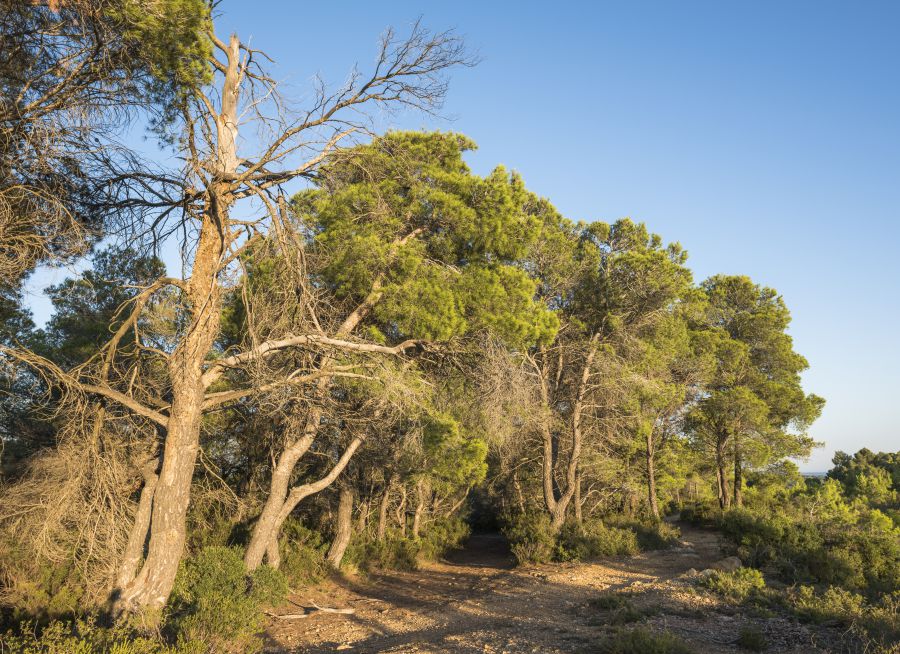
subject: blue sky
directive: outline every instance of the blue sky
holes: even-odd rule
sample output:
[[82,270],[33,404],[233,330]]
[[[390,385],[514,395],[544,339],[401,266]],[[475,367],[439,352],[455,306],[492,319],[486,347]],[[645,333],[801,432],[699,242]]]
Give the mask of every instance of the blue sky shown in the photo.
[[[716,273],[745,274],[782,292],[792,312],[795,347],[811,361],[805,386],[829,401],[811,435],[827,444],[801,468],[824,471],[835,449],[900,449],[900,349],[896,336],[900,315],[900,258],[895,252],[900,235],[900,12],[900,3],[802,1],[512,3],[482,2],[425,3],[381,2],[310,3],[224,0],[219,31],[234,31],[277,59],[276,73],[293,95],[301,98],[313,73],[339,84],[355,62],[363,68],[373,60],[379,34],[390,24],[403,31],[419,16],[433,29],[455,28],[483,58],[478,67],[455,72],[444,112],[450,121],[409,114],[395,118],[394,127],[457,130],[473,138],[481,148],[468,159],[478,174],[501,163],[522,173],[528,186],[573,219],[610,220],[628,215],[687,248],[697,280]],[[36,319],[45,320],[48,306],[39,296],[40,286],[67,275],[66,271],[38,273],[31,286]]]

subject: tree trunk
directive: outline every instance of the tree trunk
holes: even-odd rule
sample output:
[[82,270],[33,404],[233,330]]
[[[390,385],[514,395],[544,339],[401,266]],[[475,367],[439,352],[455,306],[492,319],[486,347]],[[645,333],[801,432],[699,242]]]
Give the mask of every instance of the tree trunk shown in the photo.
[[315,437],[322,414],[320,409],[313,407],[306,419],[301,436],[284,449],[279,457],[272,474],[269,493],[260,515],[252,530],[250,542],[245,553],[245,564],[248,570],[254,570],[261,564],[267,549],[271,549],[270,542],[278,537],[274,532],[279,514],[288,496],[291,475],[297,462],[309,449]]
[[154,493],[159,476],[156,470],[159,461],[155,459],[144,466],[144,483],[142,487],[134,521],[118,572],[116,586],[116,594],[126,587],[135,577],[140,562],[144,555],[150,524]]
[[[255,570],[262,562],[264,553],[277,548],[278,531],[290,510],[285,513],[285,507],[291,500],[289,493],[290,478],[297,463],[306,453],[312,445],[317,435],[322,416],[322,410],[314,406],[306,419],[301,436],[289,444],[280,455],[271,479],[269,493],[259,518],[253,529],[251,540],[245,553],[245,564],[249,570]],[[340,337],[349,334],[369,312],[382,295],[381,282],[376,280],[369,295],[343,322],[338,328],[336,335]],[[330,381],[327,377],[323,377],[316,384],[315,398],[320,401],[327,395]],[[324,371],[332,361],[332,356],[324,356],[317,367]],[[401,238],[394,246],[401,245],[406,242]]]
[[[183,337],[169,358],[168,375],[171,385],[171,400],[162,455],[162,465],[153,495],[149,538],[146,557],[140,571],[123,590],[114,610],[160,610],[168,600],[183,553],[186,536],[186,520],[190,499],[190,489],[199,446],[199,437],[206,385],[203,375],[203,365],[219,331],[221,308],[221,289],[218,282],[219,268],[229,235],[223,232],[222,226],[227,225],[230,206],[229,185],[215,178],[207,192],[207,202],[203,213],[190,277],[184,289],[190,317]],[[228,45],[228,61],[221,93],[221,112],[216,118],[218,151],[216,157],[217,173],[223,178],[236,173],[239,161],[236,151],[239,89],[242,75],[239,40],[233,34]]]
[[581,474],[579,471],[576,476],[574,500],[575,517],[576,521],[579,525],[583,524],[582,502],[581,493]]
[[352,518],[353,500],[354,498],[352,489],[348,487],[342,487],[340,491],[338,511],[336,521],[336,532],[335,537],[327,554],[326,559],[331,566],[337,569],[340,568],[343,557],[352,535]]
[[655,474],[655,454],[652,430],[650,430],[646,436],[646,467],[647,479],[648,501],[653,516],[658,520],[660,519],[660,513],[658,505]]
[[734,454],[734,469],[733,492],[733,499],[735,507],[742,507],[742,485],[743,481],[742,476],[742,461],[741,454],[738,442],[735,439]]
[[727,478],[725,472],[725,463],[724,440],[720,438],[717,440],[716,459],[716,467],[718,495],[719,502],[722,509],[728,508],[730,504],[730,498],[727,486]]
[[426,504],[427,484],[425,478],[420,478],[417,482],[417,499],[412,526],[412,534],[413,538],[418,538],[420,534],[422,520],[425,510]]
[[[545,424],[543,428],[543,485],[546,506],[551,517],[551,528],[557,532],[565,521],[569,506],[575,493],[576,479],[583,439],[582,424],[585,397],[592,364],[596,354],[596,343],[598,335],[591,338],[590,347],[584,361],[573,407],[572,418],[572,446],[566,470],[565,486],[557,499],[553,487],[553,478],[554,463],[552,437],[549,425]],[[549,411],[549,395],[546,380],[542,379],[541,389],[544,406]]]
[[513,485],[516,496],[517,503],[520,513],[524,514],[526,511],[526,504],[521,484],[519,480],[517,470],[513,474]]
[[357,532],[361,534],[366,531],[368,519],[370,511],[370,504],[371,500],[368,496],[360,505],[357,520]]
[[396,512],[395,517],[402,536],[405,538],[407,529],[406,511],[407,501],[407,490],[405,485],[401,485],[401,499]]
[[382,543],[386,537],[386,530],[387,516],[390,500],[390,496],[394,481],[393,476],[388,482],[381,499],[379,507],[379,514],[377,528],[377,540]]
[[[314,482],[300,485],[292,488],[275,516],[267,518],[268,529],[263,529],[258,521],[253,532],[250,545],[245,556],[245,564],[248,570],[255,570],[262,562],[262,554],[265,553],[270,566],[277,568],[280,563],[280,557],[278,553],[278,535],[283,524],[297,506],[303,499],[320,492],[331,485],[346,467],[355,452],[363,442],[361,436],[353,439],[344,451],[339,459],[325,476]],[[253,555],[251,558],[251,545],[253,549]]]

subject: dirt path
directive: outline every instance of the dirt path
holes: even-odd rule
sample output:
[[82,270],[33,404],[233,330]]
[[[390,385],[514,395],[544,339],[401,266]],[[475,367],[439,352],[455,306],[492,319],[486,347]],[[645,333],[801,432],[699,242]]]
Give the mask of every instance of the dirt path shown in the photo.
[[414,572],[402,572],[330,582],[294,598],[298,606],[354,607],[353,616],[316,612],[306,620],[275,620],[268,633],[267,652],[307,654],[341,651],[360,653],[510,653],[529,652],[552,653],[589,652],[623,620],[622,614],[599,608],[591,602],[604,593],[615,593],[627,599],[634,619],[650,629],[674,631],[704,654],[740,651],[734,643],[741,629],[749,624],[767,634],[770,652],[828,652],[815,646],[816,636],[803,627],[783,618],[749,618],[697,589],[682,575],[692,568],[701,570],[722,557],[716,534],[682,525],[683,547],[587,563],[515,568],[501,536],[475,535],[465,549],[448,556],[447,560]]

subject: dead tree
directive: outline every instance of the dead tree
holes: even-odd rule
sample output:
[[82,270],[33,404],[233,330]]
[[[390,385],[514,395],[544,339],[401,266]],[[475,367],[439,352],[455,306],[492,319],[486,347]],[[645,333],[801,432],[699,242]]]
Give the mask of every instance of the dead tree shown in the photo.
[[[135,521],[133,542],[146,542],[142,564],[130,580],[124,569],[115,596],[117,610],[159,609],[167,601],[184,549],[191,484],[198,453],[201,418],[207,411],[278,388],[326,387],[329,379],[360,373],[336,364],[335,352],[400,355],[415,344],[388,346],[348,338],[351,330],[287,332],[221,354],[215,349],[226,293],[232,288],[242,256],[265,238],[282,238],[291,229],[283,185],[313,176],[320,163],[341,144],[371,133],[363,113],[366,106],[406,106],[432,112],[439,107],[446,90],[446,70],[467,62],[460,40],[451,33],[432,34],[416,23],[407,38],[397,38],[391,30],[384,35],[372,74],[354,73],[343,87],[332,93],[320,84],[311,108],[292,112],[278,93],[276,82],[259,66],[268,59],[262,53],[241,43],[236,34],[223,41],[210,31],[214,55],[208,60],[215,79],[212,85],[185,89],[179,104],[183,170],[156,175],[131,174],[121,179],[119,209],[132,211],[128,234],[162,239],[180,233],[190,260],[184,278],[162,278],[141,291],[125,312],[122,327],[94,361],[76,371],[56,374],[55,382],[117,404],[157,425],[162,435],[158,478],[145,485],[140,504],[150,504],[150,521]],[[115,373],[119,368],[97,362],[114,361],[123,332],[138,331],[139,318],[149,299],[166,288],[180,295],[181,324],[171,351],[145,348],[165,372],[166,384],[162,393]],[[314,409],[294,446],[272,474],[284,492],[273,520],[277,525],[301,498],[334,480],[361,442],[351,441],[332,473],[312,484],[287,490],[293,465],[304,454],[318,424]],[[262,385],[232,372],[267,362],[290,350],[316,351],[317,366],[289,370]],[[239,135],[252,125],[257,132],[252,152],[243,152]],[[6,350],[8,354],[44,366],[23,352]],[[255,540],[268,548],[273,541],[272,531]]]

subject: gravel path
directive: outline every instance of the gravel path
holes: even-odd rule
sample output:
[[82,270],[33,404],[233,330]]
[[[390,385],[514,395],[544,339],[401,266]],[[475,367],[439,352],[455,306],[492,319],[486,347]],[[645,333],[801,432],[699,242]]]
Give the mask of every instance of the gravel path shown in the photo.
[[[744,651],[734,644],[742,628],[751,626],[767,635],[770,652],[832,652],[817,644],[822,636],[784,617],[750,617],[697,588],[684,575],[689,569],[703,570],[722,556],[716,534],[682,525],[683,547],[603,560],[592,563],[558,564],[516,569],[500,535],[474,535],[464,550],[451,554],[446,560],[417,571],[333,580],[292,598],[297,606],[353,607],[354,615],[315,612],[307,619],[274,621],[267,633],[267,653],[314,654],[339,651],[358,653],[589,653],[614,629],[615,614],[593,607],[591,601],[604,593],[617,592],[645,616],[638,621],[647,628],[675,632],[704,654]],[[297,607],[282,609],[281,613],[297,613]]]

